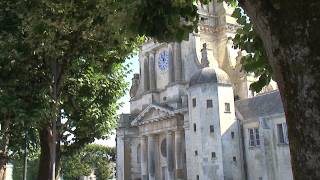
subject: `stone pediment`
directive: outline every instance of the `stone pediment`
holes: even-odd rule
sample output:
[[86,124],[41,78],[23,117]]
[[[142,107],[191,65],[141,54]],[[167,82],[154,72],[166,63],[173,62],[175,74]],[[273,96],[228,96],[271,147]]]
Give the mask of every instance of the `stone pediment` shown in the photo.
[[132,126],[136,126],[140,125],[154,122],[170,118],[174,116],[175,116],[175,112],[169,107],[164,107],[159,105],[153,104],[151,104],[145,108],[132,122],[131,124]]

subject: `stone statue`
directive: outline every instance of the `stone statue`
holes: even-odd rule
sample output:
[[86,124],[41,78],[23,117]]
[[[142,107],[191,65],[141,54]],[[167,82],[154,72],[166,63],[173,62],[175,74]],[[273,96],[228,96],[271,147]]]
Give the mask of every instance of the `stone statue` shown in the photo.
[[135,96],[137,92],[139,84],[139,74],[134,74],[134,77],[132,79],[132,84],[130,90],[130,96],[131,98]]
[[204,67],[209,67],[208,54],[207,50],[207,46],[205,42],[203,45],[203,48],[201,50],[201,54],[202,56],[201,61],[201,65]]

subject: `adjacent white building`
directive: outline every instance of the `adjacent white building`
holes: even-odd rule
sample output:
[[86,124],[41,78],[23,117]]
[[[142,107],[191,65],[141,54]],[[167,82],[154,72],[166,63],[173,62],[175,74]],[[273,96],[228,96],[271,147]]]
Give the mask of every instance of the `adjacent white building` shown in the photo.
[[230,9],[225,5],[214,1],[209,6],[199,5],[200,22],[198,33],[190,34],[188,41],[168,43],[157,43],[150,40],[141,47],[139,57],[140,73],[134,75],[130,92],[130,114],[124,114],[120,116],[117,132],[117,180],[124,180],[284,180],[291,180],[292,176],[288,143],[285,120],[280,96],[275,86],[266,87],[263,93],[256,96],[248,89],[254,78],[240,71],[239,59],[242,53],[232,48],[232,43],[228,38],[233,36],[237,27],[234,20],[230,15]]

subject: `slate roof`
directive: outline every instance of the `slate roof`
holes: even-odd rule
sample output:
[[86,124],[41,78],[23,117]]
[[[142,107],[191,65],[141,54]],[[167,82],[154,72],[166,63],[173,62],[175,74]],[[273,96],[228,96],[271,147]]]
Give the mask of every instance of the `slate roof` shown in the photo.
[[284,113],[283,105],[282,102],[280,94],[278,90],[277,90],[264,94],[258,95],[254,97],[242,100],[239,100],[235,102],[235,106],[237,110],[241,115],[243,119],[244,120],[253,119],[257,119],[260,117],[267,116]]

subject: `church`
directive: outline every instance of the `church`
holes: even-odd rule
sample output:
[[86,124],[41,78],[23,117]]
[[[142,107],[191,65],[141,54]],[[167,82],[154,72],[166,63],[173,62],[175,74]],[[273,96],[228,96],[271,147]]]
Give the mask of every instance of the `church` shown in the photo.
[[165,43],[158,43],[149,38],[140,48],[139,56],[140,74],[134,74],[130,91],[130,114],[121,114],[118,121],[117,134],[117,157],[116,174],[118,180],[289,180],[293,179],[292,175],[285,117],[279,93],[276,84],[272,83],[257,95],[249,90],[249,85],[256,80],[253,76],[242,71],[240,61],[243,52],[233,48],[230,38],[234,36],[238,26],[231,16],[232,9],[223,3],[214,1],[207,5],[198,4],[198,12],[200,16],[200,21],[197,33],[190,33],[188,41]]

